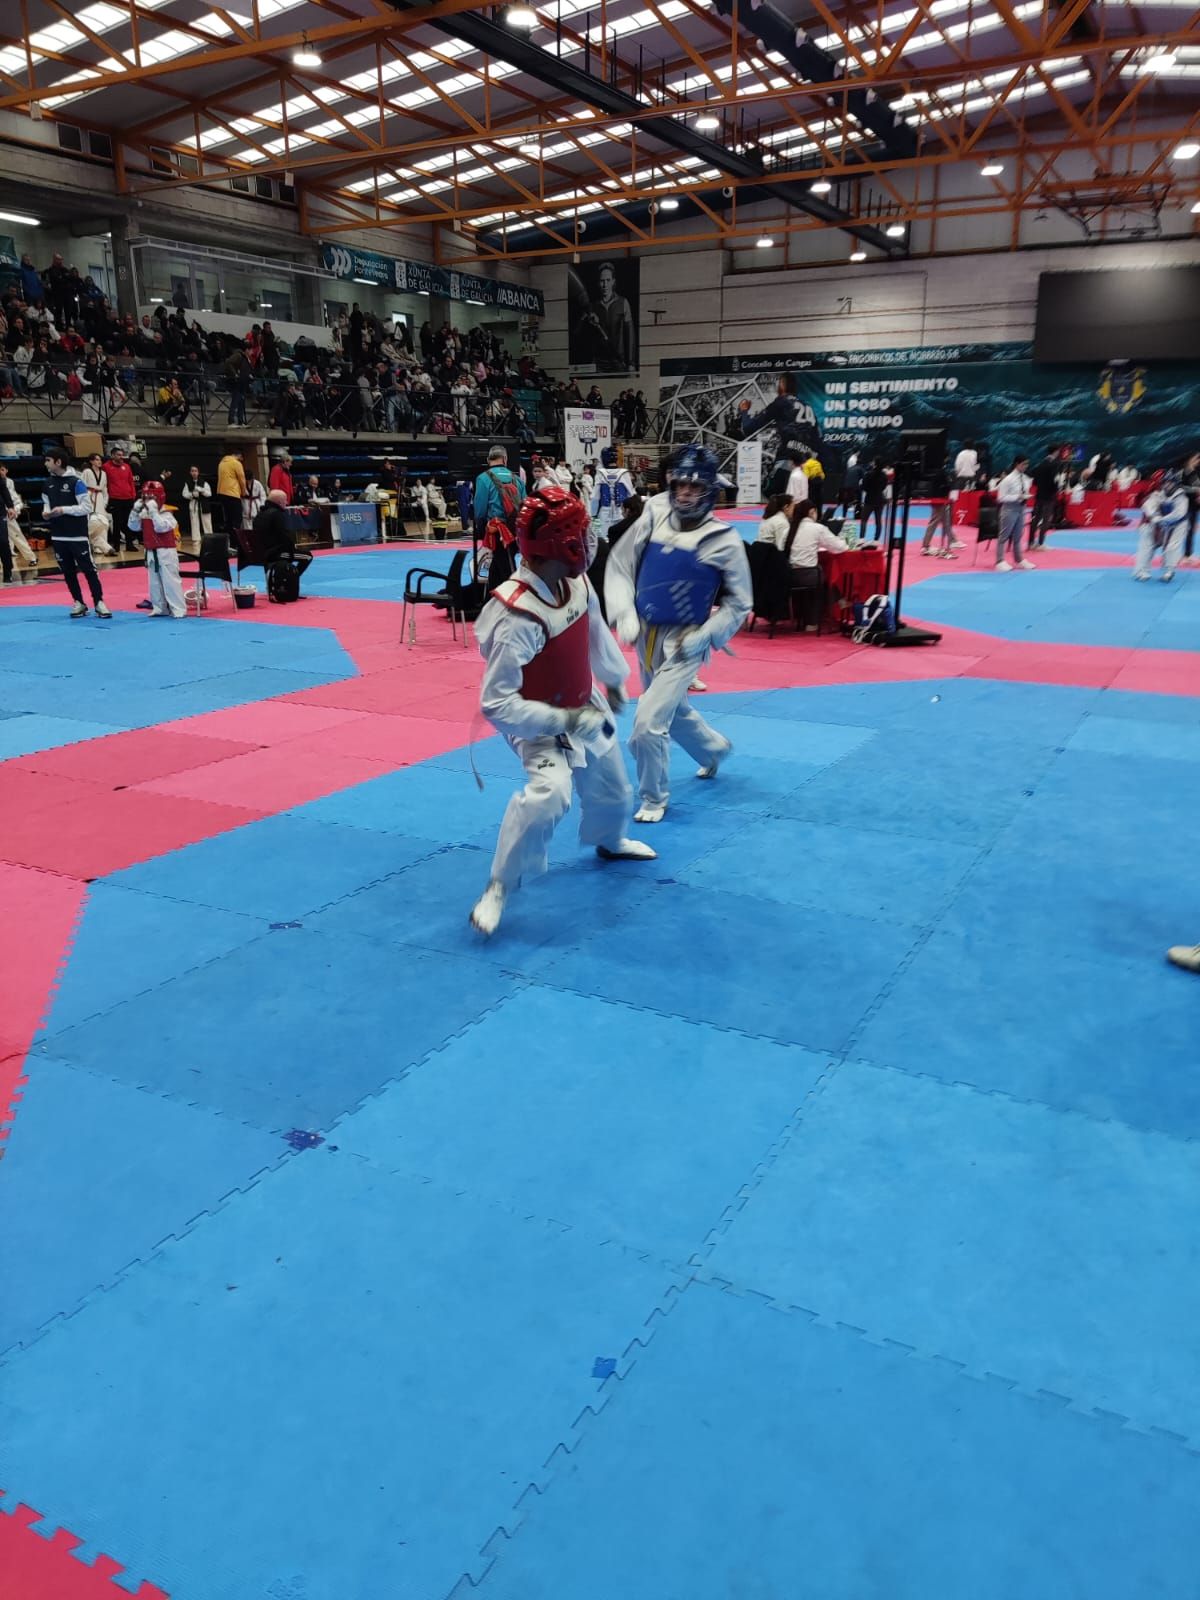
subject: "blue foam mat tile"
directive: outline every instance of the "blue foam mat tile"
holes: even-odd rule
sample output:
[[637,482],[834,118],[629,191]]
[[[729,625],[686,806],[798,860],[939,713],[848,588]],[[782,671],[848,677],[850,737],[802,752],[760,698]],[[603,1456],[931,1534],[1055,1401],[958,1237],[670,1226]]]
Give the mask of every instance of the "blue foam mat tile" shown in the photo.
[[681,873],[683,883],[716,891],[735,882],[740,893],[792,905],[805,906],[918,926],[930,924],[980,855],[976,846],[951,841],[884,836],[848,822],[832,825],[775,818],[751,822]]
[[[658,852],[658,861],[644,869],[644,875],[659,881],[675,878],[687,866],[734,837],[747,825],[748,818],[734,804],[720,805],[721,785],[705,781],[678,785],[673,792],[681,798],[671,803],[669,826],[630,823],[629,831]],[[548,852],[551,863],[567,866],[581,862],[592,853],[578,842],[578,817],[573,812],[555,832]],[[742,773],[742,783],[725,789],[726,796],[742,797],[749,808],[749,774]],[[471,842],[490,851],[495,845],[496,829],[475,837]],[[759,811],[767,800],[760,789],[754,809]],[[623,871],[642,878],[643,868],[623,867]]]
[[743,714],[770,720],[840,723],[845,726],[881,727],[912,707],[914,692],[931,694],[948,691],[950,685],[970,680],[924,680],[915,687],[911,682],[832,685],[774,690],[757,695],[744,709]]
[[1067,741],[1088,715],[1099,708],[1103,690],[1061,686],[1046,686],[976,678],[957,682],[927,694],[914,693],[911,705],[895,717],[890,726],[955,739],[965,736],[998,739],[1058,747]]
[[[427,839],[439,845],[469,837],[483,829],[498,828],[511,791],[498,777],[487,782],[481,792],[470,774],[422,761],[298,807],[288,814],[312,821]],[[511,756],[513,788],[520,779],[520,767]]]
[[716,1243],[705,1265],[720,1278],[902,1344],[960,1362],[975,1376],[998,1373],[1025,1391],[1063,1394],[1081,1409],[1105,1411],[1200,1442],[1200,1352],[1192,1333],[1200,1314],[1200,1244],[1196,1229],[1180,1222],[1200,1211],[1200,1145],[850,1061],[841,1066],[808,1111],[802,1136],[788,1144]]
[[360,939],[328,937],[305,929],[277,931],[110,1011],[95,1021],[50,1035],[49,1052],[72,1062],[269,1129],[321,1129],[512,991],[514,981],[483,962],[429,955]]
[[489,1600],[726,1600],[730,1597],[820,1596],[822,1600],[930,1600],[934,1596],[995,1600],[1124,1600],[1133,1594],[1190,1600],[1200,1551],[1200,1531],[1191,1509],[1200,1490],[1200,1462],[1168,1441],[1130,1435],[866,1341],[693,1285],[605,1413],[511,1542],[497,1542],[481,1595]]
[[[827,1066],[827,1057],[763,1040],[731,1040],[701,1026],[608,1002],[533,986],[500,1006],[406,1077],[338,1123],[329,1136],[340,1147],[382,1167],[426,1176],[529,1213],[566,1222],[597,1239],[615,1239],[666,1259],[685,1262],[739,1186],[768,1153]],[[663,1159],[670,1150],[687,1151],[685,1162]]]
[[0,1207],[4,1214],[5,1295],[0,1299],[0,1352],[29,1339],[53,1316],[71,1312],[93,1290],[112,1281],[131,1262],[286,1153],[278,1136],[100,1077],[39,1053],[30,1058],[22,1101],[0,1165]]
[[[0,1473],[31,1505],[47,1505],[80,1538],[119,1550],[125,1565],[174,1594],[226,1600],[297,1590],[310,1600],[389,1594],[440,1597],[487,1562],[478,1553],[531,1482],[544,1480],[548,1458],[597,1396],[596,1359],[621,1353],[678,1281],[668,1270],[629,1251],[587,1244],[569,1231],[390,1174],[324,1146],[288,1162],[193,1229],[12,1361],[0,1406]],[[254,1462],[252,1494],[245,1474],[230,1463]]]
[[1127,841],[1134,832],[1146,843],[1161,829],[1170,834],[1195,803],[1195,776],[1191,763],[1145,755],[1134,761],[1104,752],[1071,748],[1058,755],[1034,782],[1035,812],[1045,834],[1053,824],[1054,835],[1076,835],[1076,844],[1083,840]]
[[429,765],[464,775],[472,782],[472,760],[476,770],[486,778],[503,778],[515,782],[519,780],[522,768],[513,751],[506,741],[491,732],[487,724],[479,724],[472,730],[474,737],[458,749],[436,756]]
[[451,847],[334,905],[309,920],[309,926],[336,939],[356,943],[362,939],[392,952],[392,959],[405,962],[410,947],[465,958],[512,972],[539,971],[546,963],[545,948],[566,949],[598,929],[611,939],[615,927],[640,911],[659,877],[657,862],[600,863],[591,852],[582,852],[574,862],[556,867],[510,894],[499,932],[484,941],[469,925],[469,912],[488,882],[492,856],[491,845],[486,848]]
[[79,1023],[252,941],[267,931],[263,920],[211,908],[163,901],[156,896],[137,893],[109,879],[90,884],[80,921],[45,1026],[53,1033]]
[[1144,841],[1132,833],[1105,841],[1100,866],[1090,836],[1073,831],[1061,840],[1030,825],[1000,842],[961,888],[940,925],[941,931],[1004,946],[1008,941],[1141,964],[1162,945],[1165,929],[1190,927],[1200,900],[1200,860],[1186,853],[1172,855],[1146,851]]
[[[1158,947],[1137,960],[1097,957],[1085,946],[1048,948],[1036,936],[984,928],[965,938],[953,932],[938,932],[921,948],[855,1043],[856,1053],[880,1063],[1103,1118],[1116,1117],[1137,1128],[1165,1131],[1184,1138],[1200,1136],[1200,1079],[1196,1072],[1196,979],[1168,967]],[[1178,931],[1186,940],[1196,937],[1193,923]]]
[[[870,730],[855,726],[816,721],[809,723],[798,718],[782,724],[771,719],[754,716],[722,713],[714,717],[713,724],[717,732],[731,740],[737,755],[819,766],[831,764],[868,743],[873,736]],[[703,713],[706,706],[697,708]]]
[[[762,813],[777,810],[808,781],[826,769],[825,763],[761,757],[734,751],[715,780],[697,780],[697,762],[678,746],[674,746],[671,753],[669,773],[671,807],[682,804],[692,810]],[[636,765],[626,751],[627,767],[636,796],[637,788]]]
[[268,817],[116,873],[108,881],[125,887],[196,904],[214,906],[271,922],[297,920],[429,855],[436,847],[428,839],[381,834],[310,819],[301,813]]
[[1193,726],[1200,725],[1200,697],[1188,695],[1143,693],[1106,688],[1096,708],[1097,714],[1107,719],[1121,718],[1147,722],[1178,722]]
[[1178,721],[1135,721],[1127,717],[1108,717],[1100,714],[1088,717],[1068,742],[1067,749],[1091,751],[1140,761],[1145,758],[1193,763],[1200,760],[1200,721],[1189,723]]
[[984,844],[990,841],[1027,799],[1054,757],[1049,748],[1029,743],[964,735],[951,739],[901,728],[883,729],[873,742],[814,778],[779,807],[781,815],[833,824],[847,816],[882,832],[950,839],[963,844]]
[[[628,922],[626,938],[615,939],[607,931],[592,935],[545,966],[541,975],[549,984],[649,1008],[821,1051],[840,1051],[913,945],[913,930],[825,911],[781,905],[734,893],[663,884]],[[747,983],[747,952],[770,952],[763,959],[778,981]]]
[[[0,760],[31,754],[105,736],[120,730],[117,726],[69,717],[36,713],[11,716],[0,730]],[[60,706],[70,705],[70,697],[60,693],[57,700]],[[8,688],[6,678],[0,679]]]

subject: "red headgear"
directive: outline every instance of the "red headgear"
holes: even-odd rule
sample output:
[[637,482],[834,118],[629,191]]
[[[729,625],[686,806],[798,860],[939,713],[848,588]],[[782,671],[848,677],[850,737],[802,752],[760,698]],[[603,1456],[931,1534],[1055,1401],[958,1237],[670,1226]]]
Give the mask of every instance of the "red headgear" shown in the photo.
[[585,534],[589,520],[587,511],[580,501],[563,488],[547,486],[531,492],[523,502],[516,523],[517,540],[522,556],[536,559],[561,561],[567,567],[569,576],[580,576],[587,568]]
[[148,480],[142,484],[142,499],[147,500],[154,499],[161,509],[166,505],[167,492],[163,483],[157,480]]

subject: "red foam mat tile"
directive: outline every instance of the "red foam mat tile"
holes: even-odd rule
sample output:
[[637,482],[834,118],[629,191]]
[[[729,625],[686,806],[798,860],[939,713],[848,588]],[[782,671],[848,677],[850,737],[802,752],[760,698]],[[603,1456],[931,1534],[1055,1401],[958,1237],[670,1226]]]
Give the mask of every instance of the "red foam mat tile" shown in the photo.
[[162,725],[166,731],[233,740],[254,747],[270,745],[312,734],[354,718],[357,712],[340,708],[298,704],[282,699],[271,699],[202,714]]
[[0,1506],[0,1600],[120,1600],[121,1596],[135,1595],[136,1600],[169,1600],[167,1592],[144,1581],[135,1591],[112,1584],[113,1578],[125,1571],[121,1564],[103,1553],[89,1565],[74,1555],[82,1542],[62,1528],[46,1538],[32,1527],[43,1520],[40,1513],[20,1503],[9,1513]]
[[151,781],[134,791],[148,803],[160,807],[164,796],[174,797],[178,801],[222,807],[250,807],[256,816],[282,811],[376,777],[388,769],[388,763],[336,754],[323,745],[320,734],[305,740],[289,740],[276,747],[266,748],[189,772]]
[[[0,861],[29,866],[83,880],[97,878],[265,816],[269,804],[256,805],[248,799],[239,804],[214,804],[186,797],[169,806],[141,787],[100,792],[85,807],[69,801],[35,812],[26,812],[8,820],[0,840]],[[218,769],[253,757],[243,756],[215,764]],[[158,782],[183,782],[187,774]],[[212,766],[198,770],[212,773]]]
[[434,706],[448,706],[457,700],[465,705],[477,701],[479,677],[478,671],[473,682],[448,682],[439,678],[417,677],[401,669],[393,669],[314,688],[296,691],[288,698],[294,703],[397,714],[431,714]]
[[4,1001],[0,1018],[0,1136],[17,1099],[25,1057],[46,1012],[57,976],[68,949],[86,892],[84,884],[65,876],[0,862],[0,904],[6,936],[4,943]]
[[[44,808],[71,801],[84,805],[111,785],[85,781],[65,774],[37,769],[32,763],[32,758],[19,758],[0,764],[0,838],[9,818],[29,808]],[[88,744],[62,747],[66,751],[87,749]]]
[[[402,715],[370,714],[303,742],[305,757],[316,761],[330,758],[360,758],[376,762],[388,770],[426,760],[459,747],[467,742],[476,708],[475,701],[466,701],[461,716],[453,719],[436,719]],[[492,731],[489,726],[482,724],[477,732],[484,736]],[[299,746],[294,742],[286,748],[294,753]]]
[[109,787],[127,786],[245,752],[255,745],[156,727],[125,732],[21,757],[0,767],[0,800],[2,804],[4,775],[12,769],[54,775],[64,780],[80,780]]

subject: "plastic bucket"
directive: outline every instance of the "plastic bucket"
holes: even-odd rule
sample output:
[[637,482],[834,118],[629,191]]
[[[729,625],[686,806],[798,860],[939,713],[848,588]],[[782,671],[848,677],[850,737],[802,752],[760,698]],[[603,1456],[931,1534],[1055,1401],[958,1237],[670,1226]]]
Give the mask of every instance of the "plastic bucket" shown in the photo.
[[256,590],[250,587],[242,586],[234,586],[232,591],[236,609],[246,610],[254,608],[256,597]]

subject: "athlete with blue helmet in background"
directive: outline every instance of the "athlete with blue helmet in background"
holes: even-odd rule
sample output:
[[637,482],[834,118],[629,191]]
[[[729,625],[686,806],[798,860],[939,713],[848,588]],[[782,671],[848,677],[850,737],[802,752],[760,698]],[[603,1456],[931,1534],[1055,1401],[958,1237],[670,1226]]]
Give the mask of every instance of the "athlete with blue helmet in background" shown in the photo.
[[608,614],[622,643],[636,644],[643,685],[630,743],[637,764],[641,803],[636,819],[645,823],[660,822],[668,806],[670,743],[672,737],[700,763],[697,777],[713,778],[733,746],[709,726],[686,700],[698,666],[726,644],[751,613],[752,588],[744,544],[736,530],[713,516],[720,474],[716,456],[706,447],[688,444],[672,455],[665,470],[666,493],[651,497],[641,517],[618,543],[607,564],[605,587]]

